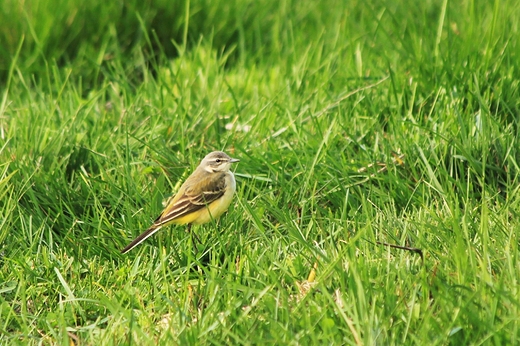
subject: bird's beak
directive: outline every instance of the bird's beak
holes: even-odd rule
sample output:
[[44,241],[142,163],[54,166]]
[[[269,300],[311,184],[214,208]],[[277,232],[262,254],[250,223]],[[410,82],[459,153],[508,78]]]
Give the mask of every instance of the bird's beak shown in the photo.
[[239,162],[241,160],[233,158],[232,158],[228,161],[231,163]]

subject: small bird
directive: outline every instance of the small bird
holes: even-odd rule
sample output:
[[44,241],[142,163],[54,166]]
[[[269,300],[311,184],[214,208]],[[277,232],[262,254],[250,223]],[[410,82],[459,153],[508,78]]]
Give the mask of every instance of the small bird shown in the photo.
[[178,192],[169,202],[167,206],[155,221],[150,228],[141,234],[123,249],[121,253],[126,253],[160,230],[163,226],[171,224],[201,224],[209,222],[217,218],[227,210],[231,202],[234,193],[236,189],[236,182],[233,174],[230,170],[231,164],[239,161],[220,151],[215,151],[204,157],[204,158],[196,169],[181,186]]

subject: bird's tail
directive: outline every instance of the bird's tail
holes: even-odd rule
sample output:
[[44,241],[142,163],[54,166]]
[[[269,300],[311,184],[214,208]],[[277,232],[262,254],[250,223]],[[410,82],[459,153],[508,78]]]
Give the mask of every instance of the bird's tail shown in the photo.
[[121,251],[122,255],[128,252],[154,234],[162,228],[162,224],[156,225],[155,224],[151,226],[151,227],[141,234],[136,238],[122,250]]

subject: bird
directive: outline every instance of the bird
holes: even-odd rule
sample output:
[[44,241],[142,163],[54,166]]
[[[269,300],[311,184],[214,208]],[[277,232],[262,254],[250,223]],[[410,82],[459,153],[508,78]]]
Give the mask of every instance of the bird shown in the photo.
[[165,226],[171,224],[176,224],[181,225],[188,224],[188,228],[193,224],[197,225],[207,223],[218,218],[227,210],[233,198],[236,188],[236,183],[234,175],[230,170],[232,164],[241,160],[233,158],[221,151],[214,151],[205,156],[192,174],[184,182],[175,196],[171,198],[166,207],[149,228],[137,237],[124,248],[120,253],[125,254],[140,244]]

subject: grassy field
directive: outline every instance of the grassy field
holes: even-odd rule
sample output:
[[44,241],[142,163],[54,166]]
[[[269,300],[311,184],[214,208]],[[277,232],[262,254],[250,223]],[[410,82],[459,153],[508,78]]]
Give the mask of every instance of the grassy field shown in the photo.
[[[1,345],[162,345],[179,344],[514,345],[520,343],[520,191],[520,4],[514,0],[474,1],[334,1],[165,1],[6,1],[0,10],[0,336]],[[236,166],[237,194],[229,210],[218,222],[192,228],[201,243],[194,243],[184,227],[168,227],[125,256],[119,251],[153,221],[168,198],[208,151],[223,150],[242,161]],[[379,242],[417,248],[420,253],[382,246]]]

